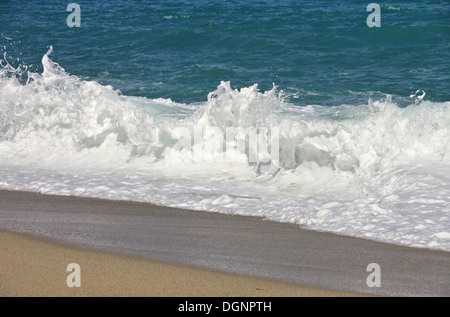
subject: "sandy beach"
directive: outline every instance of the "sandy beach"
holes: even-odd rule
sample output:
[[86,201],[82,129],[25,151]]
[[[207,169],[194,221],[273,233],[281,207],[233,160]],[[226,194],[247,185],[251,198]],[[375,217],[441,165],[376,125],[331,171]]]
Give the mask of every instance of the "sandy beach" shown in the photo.
[[298,297],[341,297],[389,298],[394,297],[450,297],[450,29],[449,18],[450,0],[370,2],[352,1],[164,1],[106,1],[0,1],[0,297],[12,302],[26,296],[44,304],[43,297],[150,297],[145,312],[161,313],[152,303],[186,303],[174,311],[200,312],[187,305],[187,299],[225,305],[221,298],[251,298],[293,303],[288,313],[307,312]]
[[[323,290],[286,284],[258,278],[245,277],[165,263],[72,248],[13,233],[0,232],[0,296],[81,296],[122,297],[126,296],[177,297],[270,297],[353,296],[349,293]],[[66,271],[68,263],[76,263],[80,265],[80,275],[81,287],[68,287],[66,280],[72,271]]]
[[[391,296],[450,296],[450,253],[446,252],[396,246],[367,240],[305,230],[295,225],[267,221],[263,219],[175,209],[148,204],[74,197],[66,197],[7,191],[0,191],[0,276],[0,295],[5,296],[276,296],[349,296],[356,294]],[[80,264],[82,287],[70,289],[66,283],[68,263]],[[381,287],[368,287],[366,281],[369,274],[366,270],[368,263],[378,263],[381,268]]]

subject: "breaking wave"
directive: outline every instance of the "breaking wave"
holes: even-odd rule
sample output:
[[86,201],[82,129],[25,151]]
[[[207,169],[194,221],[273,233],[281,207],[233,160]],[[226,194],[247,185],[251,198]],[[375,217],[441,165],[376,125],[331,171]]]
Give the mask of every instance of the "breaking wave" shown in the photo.
[[0,186],[4,188],[144,201],[179,207],[260,216],[279,221],[295,222],[314,229],[364,237],[395,243],[450,250],[450,175],[450,102],[436,103],[425,100],[425,92],[419,91],[412,95],[411,105],[398,107],[390,96],[362,105],[345,105],[330,107],[317,105],[295,106],[283,99],[283,92],[274,87],[267,92],[260,92],[257,85],[234,90],[229,82],[221,82],[204,103],[184,104],[167,99],[150,99],[123,95],[113,88],[69,74],[58,64],[50,60],[51,49],[42,58],[43,74],[28,72],[26,83],[19,80],[24,68],[13,68],[4,58],[0,72]]

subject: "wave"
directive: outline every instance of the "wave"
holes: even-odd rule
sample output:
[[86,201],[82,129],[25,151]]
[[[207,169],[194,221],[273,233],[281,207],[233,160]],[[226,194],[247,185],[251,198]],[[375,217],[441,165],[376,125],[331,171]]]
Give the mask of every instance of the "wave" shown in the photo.
[[424,100],[425,94],[416,93],[410,105],[398,107],[391,97],[361,105],[345,105],[330,107],[317,105],[295,106],[283,99],[283,92],[274,87],[267,92],[260,92],[257,85],[234,90],[229,82],[221,82],[204,103],[184,104],[167,99],[151,99],[123,95],[113,88],[69,74],[58,64],[50,60],[51,49],[42,58],[43,74],[29,72],[25,83],[19,80],[21,70],[13,68],[5,61],[0,71],[0,162],[2,169],[1,187],[61,194],[73,194],[148,201],[178,207],[263,216],[273,220],[299,223],[315,229],[360,236],[396,243],[450,249],[450,241],[445,239],[450,225],[450,179],[448,172],[450,165],[450,102],[436,103]]

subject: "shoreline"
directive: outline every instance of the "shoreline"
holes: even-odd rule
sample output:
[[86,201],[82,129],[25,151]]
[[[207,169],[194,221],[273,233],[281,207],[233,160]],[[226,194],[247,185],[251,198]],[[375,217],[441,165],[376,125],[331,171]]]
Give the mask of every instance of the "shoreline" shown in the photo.
[[[28,248],[27,254],[40,247],[40,243],[53,245],[42,248],[70,252],[85,252],[99,256],[117,257],[121,259],[98,260],[101,264],[139,261],[137,268],[157,263],[163,266],[173,266],[202,272],[190,282],[201,281],[201,274],[225,274],[224,280],[243,279],[255,279],[270,283],[281,284],[285,288],[303,289],[285,293],[278,291],[274,294],[298,294],[293,296],[349,296],[357,294],[389,296],[450,296],[450,252],[398,246],[362,239],[306,230],[295,225],[268,221],[258,218],[178,209],[125,201],[116,201],[68,196],[56,196],[14,191],[0,191],[0,232],[7,231],[25,235],[28,242],[37,246]],[[365,282],[369,274],[366,269],[369,263],[380,263],[382,288],[369,288]],[[2,240],[2,258],[11,261],[1,266],[16,268],[24,265],[15,262],[22,257],[24,250],[14,251]],[[203,281],[204,289],[193,294],[185,291],[182,296],[201,296],[211,294],[226,294],[226,287],[215,289]],[[241,296],[278,296],[246,292]],[[230,288],[235,290],[229,296],[236,296],[246,288]],[[163,283],[162,289],[175,283],[172,279]],[[47,256],[39,259],[45,263],[54,251],[48,251]],[[15,246],[22,238],[17,237],[8,242]],[[0,274],[6,280],[15,275],[4,272]],[[276,290],[275,286],[255,288]],[[140,280],[130,278],[130,284]],[[164,296],[176,296],[167,291]],[[249,285],[242,281],[237,285]],[[149,273],[155,268],[147,268]],[[0,280],[0,288],[5,283]],[[122,280],[121,285],[128,284]]]
[[[190,297],[345,297],[362,296],[357,294],[304,287],[265,279],[241,276],[174,264],[153,261],[107,253],[69,247],[27,235],[0,231],[0,297]],[[66,271],[69,263],[77,263],[80,267],[80,287],[69,287],[66,280],[73,271]]]

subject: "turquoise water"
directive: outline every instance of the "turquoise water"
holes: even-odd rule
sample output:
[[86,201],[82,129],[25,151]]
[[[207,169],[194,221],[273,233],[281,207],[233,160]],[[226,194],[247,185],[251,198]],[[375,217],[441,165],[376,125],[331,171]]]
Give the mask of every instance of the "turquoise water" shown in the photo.
[[53,59],[64,67],[71,74],[112,86],[126,95],[167,98],[183,103],[205,101],[208,93],[214,90],[221,81],[230,81],[233,87],[239,88],[258,83],[261,91],[271,89],[273,84],[285,92],[290,102],[299,105],[318,104],[322,105],[365,104],[369,97],[376,99],[390,93],[399,104],[407,105],[410,95],[419,89],[425,91],[427,100],[438,102],[450,100],[450,6],[448,1],[394,1],[381,3],[381,28],[369,28],[366,24],[368,2],[351,0],[341,4],[334,1],[244,1],[190,0],[182,1],[163,0],[147,1],[77,1],[81,8],[81,28],[69,28],[66,24],[68,1],[27,1],[0,1],[0,53],[6,53],[12,64],[34,65],[29,70],[40,72],[42,68],[39,61],[50,45],[54,47]]
[[[366,23],[368,2],[356,1],[257,1],[81,1],[81,27],[67,27],[66,1],[0,1],[0,188],[60,195],[73,195],[148,202],[181,208],[262,217],[276,221],[295,223],[311,229],[412,246],[450,250],[450,6],[448,1],[395,1],[381,3],[381,27],[369,28]],[[8,226],[0,218],[0,229]]]

